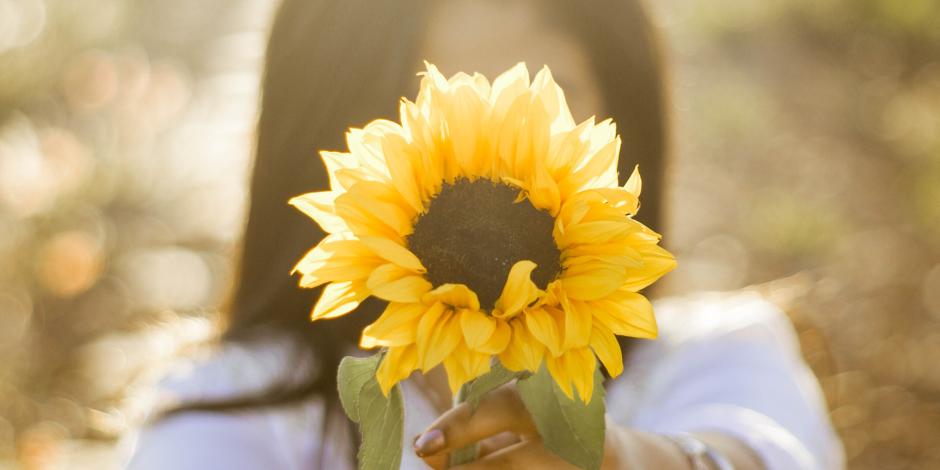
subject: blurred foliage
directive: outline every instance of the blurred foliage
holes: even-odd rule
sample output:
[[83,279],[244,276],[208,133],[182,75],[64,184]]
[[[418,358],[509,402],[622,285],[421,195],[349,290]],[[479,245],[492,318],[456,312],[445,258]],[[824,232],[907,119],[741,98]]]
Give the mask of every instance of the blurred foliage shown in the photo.
[[236,1],[0,0],[0,463],[16,461],[25,468],[104,468],[118,464],[84,461],[94,458],[93,445],[75,445],[121,434],[134,421],[133,404],[123,400],[133,377],[154,371],[152,366],[186,339],[207,334],[211,309],[226,287],[229,269],[228,251],[240,231],[246,166],[250,152],[260,64],[271,1]]
[[[0,461],[28,468],[107,468],[116,466],[109,442],[136,420],[134,377],[155,372],[151,365],[189,339],[205,335],[229,275],[229,251],[239,231],[260,63],[271,0],[162,0],[0,0]],[[933,0],[666,0],[650,3],[668,42],[673,66],[677,159],[673,165],[669,241],[682,265],[670,278],[670,290],[733,289],[800,273],[798,294],[788,308],[800,330],[806,358],[820,377],[853,469],[940,468],[940,333],[940,27],[940,4]],[[793,283],[770,283],[770,295],[791,289]]]
[[793,282],[770,283],[771,290],[799,290],[788,309],[800,331],[804,354],[821,381],[852,469],[940,468],[940,371],[935,362],[940,355],[940,27],[940,3],[933,0],[771,0],[760,2],[730,0],[653,2],[673,50],[678,157],[673,169],[674,202],[668,239],[677,246],[681,267],[672,276],[673,290],[727,289],[801,273]]

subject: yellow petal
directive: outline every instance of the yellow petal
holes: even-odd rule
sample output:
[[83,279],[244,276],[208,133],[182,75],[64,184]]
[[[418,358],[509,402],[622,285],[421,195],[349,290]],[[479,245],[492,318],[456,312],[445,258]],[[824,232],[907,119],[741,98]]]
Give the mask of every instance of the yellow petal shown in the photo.
[[402,346],[413,343],[416,337],[418,322],[423,314],[429,309],[426,305],[419,303],[405,303],[391,302],[377,320],[364,328],[360,342],[360,347],[369,349],[380,346]]
[[361,282],[356,282],[347,281],[343,282],[334,282],[326,286],[323,291],[312,312],[311,317],[312,321],[323,319],[340,317],[354,310],[369,294],[368,288]]
[[[594,153],[586,157],[584,163],[577,169],[562,180],[559,184],[562,192],[568,194],[589,188],[608,187],[610,182],[604,178],[609,177],[608,170],[616,165],[621,143],[620,138],[617,137],[605,144]],[[616,179],[612,182],[616,185]]]
[[423,273],[427,271],[415,254],[405,247],[394,241],[388,239],[377,237],[362,237],[361,241],[372,250],[374,254],[401,267],[411,270],[417,273]]
[[622,373],[624,368],[622,352],[618,341],[614,334],[601,323],[594,323],[591,335],[590,346],[606,369],[611,378],[617,377]]
[[593,394],[594,382],[594,375],[597,363],[594,355],[588,347],[574,349],[568,352],[565,363],[575,387],[583,402],[590,403]]
[[545,210],[554,216],[557,215],[560,208],[561,200],[560,192],[556,182],[552,178],[542,164],[537,163],[530,176],[531,180],[528,186],[528,197],[534,207]]
[[[479,354],[471,351],[465,345],[461,344],[456,347],[451,354],[444,358],[443,363],[448,379],[448,384],[451,390],[452,394],[456,395],[462,385],[485,372],[478,372],[483,370],[479,361]],[[488,360],[483,365],[488,371]]]
[[600,263],[589,265],[583,265],[573,266],[565,269],[561,278],[561,285],[569,298],[579,300],[595,300],[603,298],[623,285],[626,276],[624,267]]
[[423,298],[424,302],[430,304],[434,302],[441,302],[455,308],[462,309],[479,310],[480,306],[477,295],[465,285],[461,284],[444,284],[425,294]]
[[482,146],[481,137],[482,120],[485,114],[482,99],[473,87],[468,85],[454,87],[452,91],[452,104],[446,109],[449,135],[455,161],[462,174],[471,175],[480,175],[489,164],[486,160],[490,156],[485,152],[480,151]]
[[348,238],[343,234],[330,234],[303,257],[294,268],[292,273],[300,272],[304,275],[300,281],[300,287],[311,288],[330,282],[363,280],[368,277],[371,273],[380,263],[376,257],[358,240]]
[[565,332],[563,347],[566,350],[574,348],[579,348],[588,346],[591,337],[592,325],[592,314],[589,306],[584,302],[569,299],[564,291],[565,290],[561,290],[561,305],[564,310]]
[[415,345],[408,345],[399,347],[391,347],[385,355],[376,373],[376,378],[384,395],[387,397],[390,390],[400,381],[406,378],[416,369],[417,363],[417,355]]
[[[522,309],[530,304],[544,293],[531,281],[531,272],[537,267],[534,262],[528,260],[524,260],[515,263],[511,269],[507,279],[506,283],[500,296],[495,303],[495,310],[499,311],[499,316],[504,318],[513,316],[522,311]],[[494,310],[494,316],[498,315]]]
[[335,198],[340,194],[332,191],[322,191],[304,194],[290,199],[289,203],[302,212],[314,220],[321,228],[325,233],[335,233],[350,230],[343,219],[336,215],[334,208]]
[[570,247],[564,250],[563,255],[566,259],[570,257],[589,256],[593,255],[598,256],[612,255],[617,256],[625,256],[631,259],[631,265],[643,265],[643,255],[629,243],[621,242],[610,242],[612,243],[579,245]]
[[531,372],[537,371],[545,354],[545,346],[531,335],[528,331],[523,319],[517,317],[509,321],[512,332],[511,338],[505,350],[499,354],[499,360],[506,368],[515,371],[527,370]]
[[507,347],[511,339],[512,333],[511,328],[507,322],[501,319],[495,319],[496,327],[493,333],[485,343],[475,348],[478,351],[490,355],[496,355],[502,353]]
[[422,212],[424,208],[421,198],[421,192],[415,174],[415,166],[419,165],[420,154],[415,149],[411,148],[403,136],[396,134],[386,134],[382,140],[382,148],[391,178],[390,182],[416,213]]
[[478,349],[487,343],[496,330],[497,326],[496,320],[492,317],[478,310],[462,309],[459,314],[460,316],[460,322],[466,344],[470,349]]
[[[321,151],[320,155],[328,174],[331,189],[338,193],[343,193],[357,183],[363,181],[388,181],[388,176],[379,160],[368,157],[364,159],[361,152],[340,153],[340,152]],[[355,129],[351,132],[363,132]],[[349,148],[354,149],[355,145]]]
[[606,201],[609,206],[620,210],[620,213],[632,215],[638,211],[639,205],[639,200],[636,195],[622,188],[596,188],[591,190],[602,196]]
[[498,129],[496,136],[496,148],[502,174],[509,174],[506,176],[518,177],[524,175],[516,168],[523,169],[516,163],[519,152],[518,147],[531,100],[530,93],[526,92],[517,97],[508,109]]
[[618,221],[612,220],[586,222],[573,224],[566,227],[564,236],[560,239],[556,240],[559,244],[559,248],[566,249],[569,245],[580,244],[597,244],[614,242],[617,238],[625,235],[635,230],[626,218]]
[[454,350],[461,341],[462,335],[458,318],[453,311],[446,309],[442,303],[436,302],[419,321],[417,338],[419,367],[425,372],[431,369],[437,365]]
[[641,268],[627,270],[626,277],[624,281],[623,288],[628,290],[637,291],[651,284],[667,273],[675,268],[677,264],[673,255],[661,247],[654,245],[646,245],[638,249],[643,257],[644,266]]
[[636,165],[631,175],[622,188],[624,189],[632,194],[637,198],[640,196],[642,188],[642,182],[639,171],[639,165]]
[[544,66],[536,75],[532,83],[531,88],[540,98],[544,103],[548,115],[553,118],[551,128],[553,133],[561,132],[570,129],[574,127],[574,121],[565,99],[564,93],[554,80],[548,67]]
[[574,398],[572,386],[572,380],[566,362],[566,354],[558,357],[546,357],[545,360],[547,369],[552,377],[567,397],[573,400]]
[[[353,232],[359,237],[378,236],[398,240],[403,236],[408,234],[412,231],[411,214],[399,204],[375,198],[365,194],[366,182],[362,182],[357,184],[347,192],[337,197],[335,203],[335,209],[338,216],[342,217]],[[363,187],[361,191],[356,190]]]
[[412,303],[421,302],[423,295],[432,289],[431,283],[419,275],[396,264],[390,263],[379,266],[374,270],[368,278],[367,285],[373,295],[379,298],[393,302]]
[[493,81],[490,94],[490,102],[492,102],[494,118],[501,121],[510,107],[520,95],[526,93],[529,88],[529,74],[525,64],[520,62],[513,67],[500,75]]
[[554,317],[543,308],[534,308],[526,310],[524,314],[526,325],[534,337],[547,347],[553,356],[559,356],[562,352],[562,344],[559,332],[559,329]]
[[648,299],[640,294],[624,290],[618,290],[603,300],[589,303],[595,320],[617,335],[644,338],[654,338],[659,334],[652,306]]

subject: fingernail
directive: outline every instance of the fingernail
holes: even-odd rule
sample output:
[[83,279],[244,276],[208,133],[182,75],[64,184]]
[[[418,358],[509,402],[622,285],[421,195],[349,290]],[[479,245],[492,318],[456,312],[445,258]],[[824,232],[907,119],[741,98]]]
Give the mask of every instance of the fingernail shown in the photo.
[[414,448],[417,455],[422,457],[428,455],[434,454],[444,448],[445,444],[444,436],[441,430],[437,429],[432,429],[417,437],[414,443]]

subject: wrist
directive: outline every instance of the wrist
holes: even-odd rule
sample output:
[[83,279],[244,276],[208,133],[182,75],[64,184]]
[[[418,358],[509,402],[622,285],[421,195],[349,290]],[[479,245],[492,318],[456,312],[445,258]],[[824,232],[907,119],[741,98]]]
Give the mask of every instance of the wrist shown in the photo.
[[622,469],[637,470],[686,470],[690,468],[686,455],[668,438],[659,434],[610,425],[608,422],[605,447],[605,454],[602,470],[618,470]]
[[728,459],[723,455],[695,436],[688,433],[678,433],[665,436],[669,439],[680,449],[685,456],[689,465],[692,470],[734,470],[734,467]]

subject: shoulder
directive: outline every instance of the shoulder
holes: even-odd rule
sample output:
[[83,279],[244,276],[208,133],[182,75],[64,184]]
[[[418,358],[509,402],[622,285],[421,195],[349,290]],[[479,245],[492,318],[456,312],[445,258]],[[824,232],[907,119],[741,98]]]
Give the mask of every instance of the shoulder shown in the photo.
[[708,292],[679,297],[664,299],[656,303],[655,310],[660,332],[659,348],[674,350],[721,342],[733,345],[757,345],[766,350],[779,352],[795,359],[799,356],[798,340],[791,321],[780,308],[755,291],[739,291],[735,292]]
[[318,453],[317,443],[324,424],[324,407],[319,399],[310,399],[287,407],[250,409],[231,413],[189,412],[158,419],[154,418],[162,411],[179,403],[228,399],[264,390],[276,381],[280,381],[303,360],[296,348],[287,343],[270,341],[251,344],[230,343],[220,346],[201,359],[184,361],[155,386],[150,406],[153,417],[138,433],[128,438],[127,447],[131,449],[132,457],[127,468],[138,470],[165,468],[193,469],[202,468],[300,468]]

